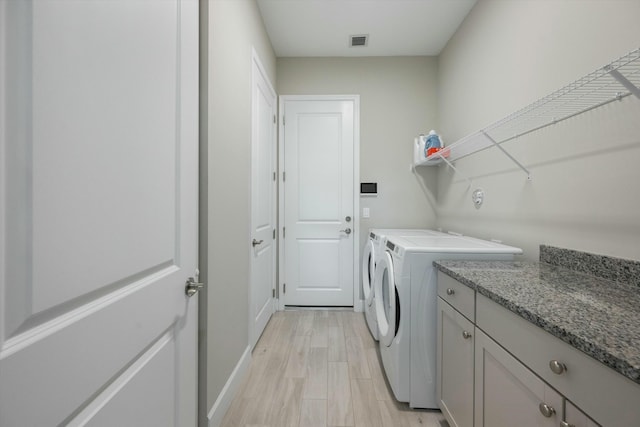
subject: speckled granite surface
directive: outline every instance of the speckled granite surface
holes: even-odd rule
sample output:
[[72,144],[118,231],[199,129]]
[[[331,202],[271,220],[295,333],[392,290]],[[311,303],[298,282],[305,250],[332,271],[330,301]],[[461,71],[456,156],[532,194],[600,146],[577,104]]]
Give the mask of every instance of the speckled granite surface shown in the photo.
[[623,283],[597,277],[548,263],[492,261],[437,261],[433,266],[482,294],[636,382],[640,384],[640,288]]
[[554,265],[565,267],[572,270],[615,281],[631,284],[640,288],[640,262],[613,257],[582,252],[574,250],[558,248],[541,244],[540,249],[540,261]]

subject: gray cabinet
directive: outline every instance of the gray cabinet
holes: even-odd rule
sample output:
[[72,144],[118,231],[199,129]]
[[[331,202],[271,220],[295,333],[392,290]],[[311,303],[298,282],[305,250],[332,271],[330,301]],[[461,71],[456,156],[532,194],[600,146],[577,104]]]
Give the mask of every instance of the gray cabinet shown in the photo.
[[566,400],[565,407],[565,421],[559,426],[564,427],[602,427],[591,419],[570,402],[571,401]]
[[545,383],[484,333],[476,327],[475,338],[475,427],[519,426],[526,427],[558,427],[563,418],[563,397]]
[[444,416],[452,427],[496,427],[516,425],[520,426],[601,427],[594,419],[609,427],[640,426],[640,386],[538,327],[443,273],[438,274],[438,326],[437,381],[438,401]]
[[640,426],[640,386],[589,356],[481,294],[476,294],[476,325],[546,383],[550,385],[567,399],[577,406],[591,418],[608,427],[621,427]]
[[438,369],[437,386],[438,402],[445,417],[451,427],[473,427],[473,392],[474,370],[474,324],[442,299],[438,297],[438,350],[437,361]]

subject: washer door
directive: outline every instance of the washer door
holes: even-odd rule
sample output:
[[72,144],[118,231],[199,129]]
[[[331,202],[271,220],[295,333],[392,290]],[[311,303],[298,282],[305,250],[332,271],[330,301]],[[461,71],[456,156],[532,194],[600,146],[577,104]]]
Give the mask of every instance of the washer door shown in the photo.
[[363,291],[366,307],[372,304],[374,292],[375,255],[375,249],[374,242],[369,238],[365,247],[362,260],[362,281]]
[[394,280],[394,274],[393,261],[390,252],[386,251],[376,265],[374,276],[375,309],[379,331],[379,341],[386,346],[389,346],[394,339],[397,327],[397,319],[396,315],[397,297]]

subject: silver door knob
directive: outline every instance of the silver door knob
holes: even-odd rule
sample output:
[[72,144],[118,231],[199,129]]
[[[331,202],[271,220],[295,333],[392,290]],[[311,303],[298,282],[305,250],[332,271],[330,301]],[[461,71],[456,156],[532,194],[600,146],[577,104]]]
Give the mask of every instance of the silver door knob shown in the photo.
[[464,331],[463,330],[462,335],[464,339],[468,339],[472,337],[472,334],[471,333],[467,331]]
[[189,277],[186,282],[185,293],[188,297],[191,297],[197,293],[200,289],[204,288],[204,283],[200,283],[196,282],[195,281],[193,277]]
[[352,231],[351,228],[347,228],[344,230],[340,230],[338,231],[343,232],[348,235],[351,234]]
[[263,243],[263,240],[259,240],[253,239],[252,244],[253,248],[254,247]]
[[560,423],[560,427],[575,427],[575,425],[573,424],[571,424],[565,421],[563,421]]
[[449,288],[446,290],[446,294],[451,296],[455,294],[455,290],[451,288]]
[[547,417],[548,418],[552,417],[556,412],[554,408],[550,406],[545,403],[540,403],[539,408],[539,409],[543,416]]
[[562,363],[557,360],[552,360],[549,362],[549,366],[552,372],[558,375],[562,374],[567,370],[566,365]]

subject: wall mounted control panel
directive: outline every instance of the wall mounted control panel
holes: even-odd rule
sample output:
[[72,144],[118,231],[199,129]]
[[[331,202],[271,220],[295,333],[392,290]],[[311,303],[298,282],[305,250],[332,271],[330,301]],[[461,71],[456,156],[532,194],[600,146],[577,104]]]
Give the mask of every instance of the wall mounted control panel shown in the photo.
[[373,182],[369,182],[371,183],[361,183],[360,186],[360,195],[363,196],[377,196],[377,183]]

